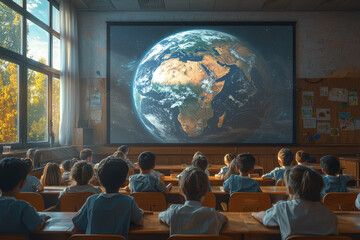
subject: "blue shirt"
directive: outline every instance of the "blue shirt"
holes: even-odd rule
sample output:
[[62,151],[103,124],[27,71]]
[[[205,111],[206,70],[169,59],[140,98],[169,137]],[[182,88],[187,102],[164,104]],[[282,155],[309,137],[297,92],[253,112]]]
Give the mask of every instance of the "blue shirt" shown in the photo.
[[279,201],[271,208],[266,211],[265,212],[262,220],[264,225],[269,226],[280,226],[281,238],[284,240],[289,236],[294,235],[324,235],[337,234],[337,216],[320,202],[315,202],[297,199],[296,200],[286,201]]
[[21,200],[17,200],[12,197],[0,196],[0,234],[12,234],[25,235],[27,236],[37,228],[43,221],[42,217],[38,214],[36,210],[26,202]]
[[166,186],[156,177],[152,175],[148,174],[136,174],[129,177],[129,187],[131,191],[131,193],[136,192],[163,192],[166,190]]
[[139,209],[136,203],[132,197],[118,193],[109,194],[101,193],[89,197],[83,206],[72,220],[75,226],[81,230],[86,230],[86,234],[112,234],[121,235],[127,238],[130,225],[130,222],[137,223],[143,218],[143,211]]
[[209,234],[218,235],[222,227],[226,222],[226,217],[218,212],[213,208],[203,207],[199,201],[187,201],[183,204],[173,204],[166,210],[158,214],[159,219],[164,222],[170,226],[170,235],[177,234]]
[[37,187],[40,183],[39,179],[38,179],[34,176],[31,175],[27,175],[26,178],[26,182],[24,186],[21,190],[21,192],[37,192]]
[[262,177],[270,178],[274,178],[275,180],[275,185],[276,185],[278,181],[283,179],[284,178],[284,174],[287,169],[291,170],[291,167],[287,166],[285,167],[278,167],[271,171],[271,172],[264,175]]
[[257,181],[246,176],[235,175],[231,175],[223,184],[223,187],[225,191],[230,191],[230,195],[234,193],[235,192],[262,192],[259,185],[258,181]]
[[229,169],[229,166],[225,166],[223,167],[222,167],[217,175],[221,175],[223,177]]
[[343,174],[339,174],[338,176],[322,175],[321,175],[323,179],[324,183],[324,187],[322,191],[322,197],[323,197],[327,194],[325,193],[334,192],[347,192],[347,185],[346,187],[347,182],[351,180],[351,178],[349,175]]

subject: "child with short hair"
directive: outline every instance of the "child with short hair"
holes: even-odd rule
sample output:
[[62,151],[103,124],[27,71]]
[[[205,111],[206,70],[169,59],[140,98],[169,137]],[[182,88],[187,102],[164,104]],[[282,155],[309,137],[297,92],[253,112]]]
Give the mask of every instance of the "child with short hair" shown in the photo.
[[347,182],[352,180],[355,178],[351,175],[343,174],[339,174],[340,170],[340,163],[337,157],[336,157],[332,155],[327,155],[320,158],[320,165],[322,169],[323,175],[321,175],[322,178],[324,182],[324,187],[322,191],[322,197],[324,197],[327,193],[332,192],[347,192],[347,185],[346,187]]
[[96,194],[89,197],[83,206],[72,220],[76,229],[84,231],[86,230],[86,234],[112,234],[121,235],[128,239],[128,233],[131,221],[133,224],[143,225],[143,211],[139,209],[133,197],[119,193],[119,189],[124,185],[129,169],[127,164],[122,159],[110,158],[106,158],[100,162],[97,174],[101,184],[105,189],[106,193]]
[[63,185],[64,183],[62,179],[61,172],[59,166],[55,163],[47,163],[44,168],[43,174],[41,177],[40,181],[43,186],[56,186]]
[[271,172],[266,174],[262,176],[263,179],[270,178],[270,179],[273,178],[275,179],[275,185],[276,185],[278,181],[283,179],[284,174],[287,169],[290,169],[293,161],[293,156],[292,152],[288,149],[286,148],[282,148],[278,153],[278,162],[280,166],[271,171]]
[[224,164],[227,166],[222,167],[219,173],[214,175],[216,176],[215,177],[219,178],[224,179],[224,177],[227,171],[228,171],[230,166],[229,166],[231,162],[234,158],[234,155],[230,153],[227,153],[224,157]]
[[287,170],[284,177],[284,181],[291,200],[285,201],[279,201],[271,208],[264,212],[253,213],[253,216],[267,226],[280,226],[281,237],[283,240],[292,235],[328,235],[337,234],[337,217],[333,212],[321,203],[321,190],[323,186],[323,182],[321,176],[307,167],[301,166],[294,166],[291,170]]
[[[206,157],[205,156],[200,153],[202,152],[196,152],[192,160],[192,167],[196,167],[202,169],[209,177],[209,171],[206,169],[208,165],[208,161]],[[191,167],[188,167],[181,172],[181,173],[176,176],[176,178],[180,179],[186,172],[190,170]]]
[[177,234],[208,234],[219,235],[220,230],[228,221],[227,217],[219,213],[213,208],[204,207],[201,205],[208,191],[209,179],[202,169],[192,167],[180,178],[180,192],[184,197],[186,201],[184,204],[173,204],[166,210],[158,214],[160,220],[170,226],[170,235]]
[[123,145],[119,147],[118,150],[118,151],[123,153],[124,157],[124,161],[128,164],[129,168],[135,168],[136,166],[136,164],[132,162],[131,161],[128,157],[127,158],[129,151],[129,147],[127,145]]
[[307,166],[309,164],[310,158],[310,154],[306,152],[302,151],[304,150],[300,150],[298,151],[297,151],[295,155],[295,159],[298,165],[305,166]]
[[26,181],[24,186],[21,190],[21,192],[36,192],[43,191],[44,189],[43,185],[40,183],[39,179],[32,175],[31,175],[33,167],[33,163],[31,159],[30,158],[26,158],[22,160],[26,165],[28,168],[28,173],[26,177]]
[[80,153],[80,160],[84,160],[90,163],[92,163],[93,155],[93,151],[91,149],[85,148],[87,149],[83,149]]
[[16,195],[20,192],[22,187],[24,186],[29,169],[25,162],[16,157],[8,157],[0,160],[0,189],[1,193],[0,200],[0,234],[12,234],[29,236],[30,233],[36,230],[40,230],[44,225],[45,222],[49,217],[45,215],[39,215],[34,208],[24,201],[15,199]]
[[172,186],[171,182],[166,186],[161,182],[159,178],[154,176],[149,173],[155,166],[155,162],[156,156],[151,152],[147,151],[140,154],[138,158],[138,161],[140,169],[140,174],[136,174],[129,177],[129,188],[131,193],[136,192],[169,192]]
[[254,168],[255,164],[255,159],[251,154],[247,153],[241,153],[243,154],[238,154],[236,158],[236,167],[240,174],[241,175],[231,175],[223,184],[224,191],[229,192],[231,196],[234,192],[262,192],[259,185],[258,181],[255,180],[250,178],[249,175]]
[[91,192],[97,194],[101,193],[102,192],[100,188],[96,187],[91,184],[89,184],[89,182],[92,178],[94,174],[94,171],[92,167],[88,162],[84,161],[79,161],[71,168],[70,179],[74,181],[75,184],[66,188],[60,193],[59,198],[60,199],[64,193],[86,192]]
[[63,181],[69,181],[70,179],[70,173],[72,165],[72,160],[70,159],[66,160],[64,160],[61,165],[62,165],[62,170],[63,168],[64,172],[62,176]]

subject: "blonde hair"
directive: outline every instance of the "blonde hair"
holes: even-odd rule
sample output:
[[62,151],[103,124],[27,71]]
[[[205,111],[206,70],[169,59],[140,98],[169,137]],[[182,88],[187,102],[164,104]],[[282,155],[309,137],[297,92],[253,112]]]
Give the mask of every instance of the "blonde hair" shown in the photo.
[[55,186],[62,185],[62,178],[59,166],[55,163],[47,163],[44,169],[43,175],[42,176],[40,180],[41,184],[45,186]]
[[224,181],[228,179],[230,176],[234,174],[234,175],[238,175],[239,173],[240,172],[236,170],[236,159],[234,159],[230,162],[229,166],[229,170],[225,173],[224,177]]
[[224,161],[225,165],[229,166],[231,162],[234,158],[234,155],[231,153],[227,153],[224,157]]
[[70,177],[73,180],[78,184],[76,185],[85,185],[89,183],[94,174],[94,171],[91,165],[85,161],[80,161],[76,163],[75,163],[73,167],[71,168]]
[[180,187],[184,195],[186,196],[187,200],[191,200],[200,201],[203,196],[205,196],[209,189],[209,182],[208,177],[204,171],[199,168],[193,167],[183,175],[180,179]]

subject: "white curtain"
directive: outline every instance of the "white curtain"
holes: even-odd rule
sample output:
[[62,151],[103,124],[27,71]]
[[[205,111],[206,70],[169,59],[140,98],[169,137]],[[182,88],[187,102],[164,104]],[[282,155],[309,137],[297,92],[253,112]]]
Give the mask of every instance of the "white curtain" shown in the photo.
[[61,65],[60,88],[60,126],[59,141],[61,145],[71,145],[73,141],[73,131],[78,119],[79,103],[79,78],[78,55],[78,31],[77,14],[76,9],[71,2],[71,0],[60,0],[60,16],[61,26],[60,30],[61,38]]

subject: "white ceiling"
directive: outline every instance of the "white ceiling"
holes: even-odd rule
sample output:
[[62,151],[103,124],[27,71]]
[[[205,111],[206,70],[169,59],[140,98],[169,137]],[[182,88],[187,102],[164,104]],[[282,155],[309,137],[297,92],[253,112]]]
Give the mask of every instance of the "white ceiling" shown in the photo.
[[144,11],[148,10],[155,11],[360,11],[360,0],[72,0],[73,2],[79,10],[88,11]]

